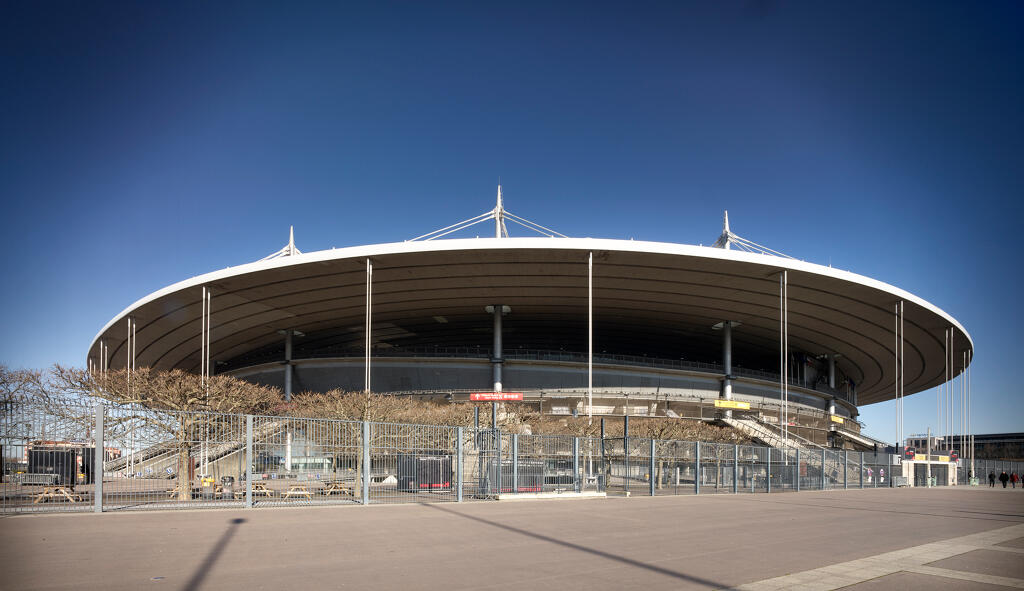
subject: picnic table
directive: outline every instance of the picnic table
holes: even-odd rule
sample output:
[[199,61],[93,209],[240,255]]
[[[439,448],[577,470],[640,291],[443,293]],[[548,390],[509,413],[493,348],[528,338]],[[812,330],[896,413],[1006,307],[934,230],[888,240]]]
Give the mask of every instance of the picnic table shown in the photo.
[[312,497],[312,493],[305,484],[298,484],[289,486],[289,490],[282,495],[283,498],[291,498],[291,496],[304,496],[309,499],[313,498]]
[[50,500],[67,500],[71,502],[81,502],[83,498],[72,490],[62,486],[50,486],[43,489],[36,497],[33,504]]
[[335,480],[325,481],[325,487],[322,492],[326,497],[336,493],[342,495],[354,496],[349,481]]
[[[268,487],[263,482],[253,481],[252,484],[253,497],[261,494],[269,497],[273,497],[274,491]],[[244,497],[246,493],[246,489],[243,481],[239,489],[234,491],[234,495],[236,499],[239,498]]]

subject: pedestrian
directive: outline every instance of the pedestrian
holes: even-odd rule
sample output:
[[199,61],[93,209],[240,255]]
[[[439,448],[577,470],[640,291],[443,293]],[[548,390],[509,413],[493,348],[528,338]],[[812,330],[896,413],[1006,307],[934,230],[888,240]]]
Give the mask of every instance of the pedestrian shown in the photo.
[[991,471],[988,477],[990,483],[990,487],[994,487],[995,482],[996,478],[994,471]]
[[1012,488],[1016,489],[1016,483],[1018,482],[1019,478],[1017,473],[1013,472],[1010,476],[1010,480],[1012,484]]
[[1009,482],[1009,477],[1006,471],[1002,471],[1001,475],[999,477],[1000,482],[1002,483],[1002,486],[1005,490],[1008,480]]

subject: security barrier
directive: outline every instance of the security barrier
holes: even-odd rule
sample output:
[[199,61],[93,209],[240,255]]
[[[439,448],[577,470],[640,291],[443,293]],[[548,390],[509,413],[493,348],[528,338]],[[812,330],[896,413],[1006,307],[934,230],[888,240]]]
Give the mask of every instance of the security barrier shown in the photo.
[[[495,429],[233,414],[165,411],[126,406],[42,405],[25,402],[7,402],[0,405],[0,450],[4,461],[0,486],[0,513],[306,505],[454,502],[494,499],[506,494],[602,492],[622,496],[759,493],[891,486],[892,468],[888,454],[622,437],[612,438],[517,434]],[[1022,473],[1024,463],[978,461],[975,474],[985,486],[988,473]]]

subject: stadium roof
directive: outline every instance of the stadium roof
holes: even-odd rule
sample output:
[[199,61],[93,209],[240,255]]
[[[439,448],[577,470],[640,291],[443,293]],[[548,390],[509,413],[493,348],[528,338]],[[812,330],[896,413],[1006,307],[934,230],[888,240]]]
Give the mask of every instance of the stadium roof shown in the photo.
[[129,306],[98,333],[89,349],[90,360],[98,359],[101,339],[107,348],[109,368],[123,367],[128,359],[126,317],[134,318],[137,329],[136,366],[200,371],[202,287],[212,289],[211,359],[222,362],[282,341],[279,331],[293,329],[311,335],[326,331],[346,335],[361,346],[366,308],[366,260],[373,260],[373,328],[376,356],[387,355],[383,348],[409,343],[443,343],[469,333],[489,335],[491,323],[483,310],[486,305],[503,304],[513,309],[506,326],[556,341],[587,342],[587,260],[593,251],[595,341],[662,351],[697,347],[720,352],[720,344],[710,327],[724,319],[742,323],[733,333],[734,357],[779,361],[780,271],[788,270],[789,351],[839,355],[837,366],[857,382],[860,405],[895,398],[895,305],[904,300],[905,352],[905,392],[913,395],[945,381],[944,331],[953,328],[953,360],[974,349],[969,334],[954,318],[921,298],[880,281],[838,269],[762,253],[678,244],[604,239],[544,237],[515,238],[503,237],[391,243],[291,254],[204,274],[161,289]]

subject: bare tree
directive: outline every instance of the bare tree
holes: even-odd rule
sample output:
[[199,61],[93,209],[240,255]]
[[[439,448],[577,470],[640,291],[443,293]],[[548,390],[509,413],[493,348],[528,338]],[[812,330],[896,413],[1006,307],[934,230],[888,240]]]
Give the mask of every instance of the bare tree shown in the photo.
[[178,370],[164,371],[141,368],[128,374],[127,370],[112,370],[101,374],[57,365],[50,371],[48,384],[40,392],[49,411],[57,414],[72,415],[82,402],[101,400],[122,407],[120,412],[111,415],[107,424],[111,433],[142,426],[172,442],[178,453],[177,485],[179,500],[189,500],[191,496],[191,480],[196,461],[193,457],[194,448],[214,433],[222,440],[245,441],[239,421],[231,421],[227,413],[263,414],[273,412],[282,402],[281,392],[275,388],[258,385],[228,376],[212,376],[204,382],[203,377]]

